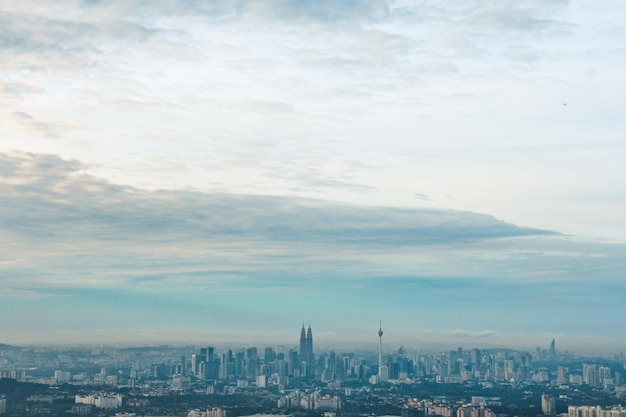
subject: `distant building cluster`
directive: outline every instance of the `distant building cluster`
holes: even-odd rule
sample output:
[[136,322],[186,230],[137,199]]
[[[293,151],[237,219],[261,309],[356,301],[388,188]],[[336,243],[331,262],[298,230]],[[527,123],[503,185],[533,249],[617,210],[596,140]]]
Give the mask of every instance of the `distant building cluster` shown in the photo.
[[54,374],[54,379],[56,384],[60,384],[67,383],[71,382],[71,373],[66,371],[56,370]]
[[279,398],[277,404],[278,408],[285,409],[302,409],[309,410],[332,411],[341,410],[342,406],[341,400],[338,396],[322,395],[317,391],[307,394],[297,390]]
[[452,407],[448,404],[441,403],[428,400],[411,399],[404,406],[401,411],[401,417],[418,417],[434,415],[444,417],[452,417],[453,413]]
[[175,391],[185,391],[189,389],[191,385],[191,378],[186,376],[183,376],[179,374],[176,374],[172,376],[172,377],[170,385],[172,390]]
[[[257,386],[264,387],[268,384],[282,384],[288,381],[288,377],[300,378],[321,377],[326,369],[318,367],[320,363],[316,363],[313,348],[313,335],[310,325],[307,330],[303,325],[301,330],[299,350],[292,349],[287,353],[276,353],[272,347],[265,348],[261,357],[256,347],[251,347],[244,351],[234,353],[231,349],[217,355],[214,347],[201,348],[199,353],[193,354],[189,363],[183,355],[180,364],[176,366],[174,372],[183,376],[191,375],[201,380],[217,380],[240,379],[254,381]],[[163,364],[154,364],[151,372],[154,377],[159,377],[168,372],[167,366]],[[325,377],[331,377],[327,374],[333,373],[327,371]]]
[[609,409],[604,409],[599,406],[568,406],[568,417],[626,417],[626,409],[621,406],[613,407]]
[[470,404],[466,404],[458,408],[456,413],[456,417],[494,417],[493,412],[489,408],[482,406],[478,406]]
[[[104,386],[115,387],[119,386],[118,375],[107,375],[106,371],[103,367],[100,372],[90,377],[83,373],[73,374],[68,371],[58,370],[58,369],[54,371],[54,375],[50,378],[39,378],[35,380],[30,380],[27,378],[26,371],[0,371],[0,377],[11,378],[23,382],[27,381],[50,385],[74,384],[79,385]],[[9,373],[10,376],[2,376],[3,373]]]
[[[315,352],[312,328],[303,326],[291,344],[259,348],[249,346],[238,349],[195,346],[69,349],[14,348],[0,352],[0,375],[25,382],[50,385],[47,390],[34,392],[21,398],[0,399],[0,414],[34,410],[44,413],[67,406],[65,414],[82,415],[128,411],[162,410],[164,396],[185,402],[186,409],[209,405],[224,408],[192,409],[187,417],[226,417],[224,410],[236,403],[252,404],[301,415],[313,413],[333,417],[340,412],[352,415],[363,410],[378,415],[401,412],[402,417],[494,417],[493,411],[514,410],[508,402],[514,397],[535,416],[557,417],[626,417],[621,407],[605,409],[597,406],[571,406],[565,416],[566,401],[577,404],[596,399],[611,398],[596,405],[611,406],[626,396],[621,373],[626,367],[623,353],[609,358],[581,357],[557,351],[554,339],[548,349],[531,352],[509,349],[456,349],[439,352],[420,352],[403,348],[384,351],[382,324],[378,330],[378,349],[337,352]],[[67,401],[77,394],[70,411]],[[406,400],[415,394],[429,398]],[[196,401],[198,395],[212,397]],[[458,386],[442,386],[438,384],[458,384]],[[428,396],[428,392],[445,394]],[[464,396],[447,395],[459,392]]]
[[472,397],[472,402],[467,404],[462,404],[454,410],[450,404],[437,402],[430,400],[422,400],[412,399],[402,408],[401,417],[421,417],[425,416],[458,417],[494,417],[492,410],[486,407],[485,402],[483,397]]
[[607,367],[596,365],[598,364],[583,364],[583,382],[588,385],[594,387],[616,385],[621,385],[621,374],[618,372],[612,375],[611,369]]
[[[408,358],[394,359],[393,363],[376,364],[375,368],[368,365],[366,360],[350,354],[338,355],[333,351],[315,356],[312,329],[302,326],[300,334],[299,349],[290,349],[284,352],[276,352],[272,347],[267,347],[261,352],[254,346],[238,352],[229,349],[218,354],[214,347],[205,347],[190,356],[190,360],[183,355],[178,364],[155,363],[150,366],[150,377],[163,379],[168,375],[172,376],[171,385],[174,390],[184,390],[187,385],[185,378],[190,377],[194,380],[208,381],[229,380],[237,380],[237,388],[278,386],[283,387],[289,386],[291,379],[317,380],[323,382],[340,381],[350,379],[367,381],[371,373],[376,370],[375,383],[401,378],[408,378],[412,369],[408,367],[410,362]],[[381,351],[378,358],[383,357]]]
[[[160,395],[161,391],[188,392],[197,382],[204,383],[207,394],[232,394],[245,390],[275,387],[285,389],[304,381],[341,385],[345,381],[357,381],[371,384],[394,383],[412,383],[423,378],[443,384],[462,384],[470,382],[549,383],[590,386],[614,390],[619,397],[625,395],[622,374],[616,370],[599,364],[586,364],[572,373],[564,364],[557,364],[564,357],[557,352],[555,340],[551,341],[548,349],[537,348],[535,352],[491,349],[487,350],[462,348],[438,353],[409,353],[402,347],[394,351],[383,351],[383,325],[378,328],[379,342],[377,356],[361,356],[352,352],[340,353],[333,351],[315,354],[312,328],[303,326],[300,331],[297,347],[279,349],[250,347],[237,351],[230,349],[219,350],[212,346],[202,347],[189,356],[183,354],[176,360],[159,361],[159,356],[155,354],[153,362],[133,362],[130,372],[109,374],[104,366],[99,373],[89,375],[83,371],[73,374],[64,369],[57,368],[52,377],[29,377],[25,369],[0,369],[0,377],[52,385],[67,384],[112,388],[135,387],[138,380],[149,379],[168,381],[167,386],[156,386],[151,389],[153,394]],[[219,387],[217,393],[213,385],[219,381],[229,381],[228,385]],[[96,349],[91,353],[96,356],[106,354],[102,349]],[[59,361],[66,361],[71,358],[60,354]],[[554,370],[558,366],[556,377]]]
[[108,375],[106,369],[102,368],[100,373],[94,375],[92,382],[93,385],[100,386],[110,386],[114,387],[118,385],[118,379],[117,375]]
[[4,378],[13,379],[22,382],[26,380],[26,370],[0,370],[0,378]]
[[92,405],[97,408],[108,409],[113,409],[121,407],[123,398],[121,394],[107,393],[96,393],[98,394],[78,395],[75,396],[75,403],[78,404]]
[[195,409],[188,412],[187,417],[226,417],[226,411],[221,408],[208,408],[205,410]]

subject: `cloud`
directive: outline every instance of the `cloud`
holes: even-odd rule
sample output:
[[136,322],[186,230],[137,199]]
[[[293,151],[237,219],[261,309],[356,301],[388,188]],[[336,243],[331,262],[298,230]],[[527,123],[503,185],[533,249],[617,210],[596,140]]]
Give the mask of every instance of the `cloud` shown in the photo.
[[470,248],[481,242],[507,238],[555,235],[548,231],[520,228],[477,213],[442,210],[426,210],[355,206],[302,198],[179,191],[149,191],[111,184],[88,174],[89,165],[51,155],[14,152],[0,155],[0,203],[5,208],[1,213],[4,271],[5,276],[21,277],[10,285],[18,287],[36,285],[111,285],[178,282],[182,285],[198,285],[204,282],[229,282],[243,280],[251,287],[261,282],[267,284],[269,278],[259,281],[254,277],[260,275],[279,277],[294,273],[320,275],[342,272],[346,277],[361,274],[405,274],[415,269],[410,260],[423,247],[428,260],[433,248],[451,245]]
[[[415,317],[428,318],[424,323],[440,329],[459,327],[452,331],[428,336],[448,340],[503,340],[513,321],[517,332],[592,331],[585,318],[599,304],[616,302],[623,286],[622,273],[626,264],[623,245],[607,245],[583,241],[542,230],[521,228],[481,214],[449,210],[394,208],[348,205],[313,199],[188,191],[146,190],[113,184],[91,175],[91,165],[53,155],[16,152],[0,153],[0,246],[1,309],[25,308],[29,313],[16,321],[0,320],[9,335],[40,334],[42,326],[62,332],[72,329],[87,335],[99,329],[108,332],[132,332],[158,320],[160,328],[154,331],[164,336],[200,313],[210,321],[189,325],[192,332],[201,332],[204,325],[220,331],[243,331],[283,320],[289,312],[297,311],[322,323],[320,329],[340,332],[369,317],[374,323],[381,316],[398,328],[416,328]],[[606,321],[600,326],[593,324],[593,332],[615,336],[615,321]],[[545,321],[546,311],[568,312]],[[491,330],[465,330],[477,322]],[[524,309],[511,308],[512,299]],[[241,317],[255,317],[253,324]],[[366,330],[361,323],[356,331]]]
[[479,339],[492,337],[497,336],[497,332],[490,330],[475,331],[463,329],[456,329],[447,333],[448,335],[457,338]]
[[[0,165],[0,282],[16,307],[20,294],[75,288],[89,289],[71,296],[78,304],[85,298],[109,312],[97,296],[130,303],[141,292],[173,294],[179,291],[199,309],[210,299],[213,313],[228,310],[243,296],[250,311],[259,303],[267,308],[275,293],[290,310],[318,311],[347,303],[357,316],[384,294],[385,308],[415,312],[422,305],[446,315],[441,305],[464,305],[462,319],[438,323],[440,328],[472,328],[473,323],[502,332],[486,315],[471,316],[485,297],[504,311],[512,293],[537,309],[535,325],[551,307],[568,308],[568,300],[591,310],[584,296],[613,305],[625,265],[624,245],[582,240],[549,232],[553,230],[623,238],[622,136],[621,97],[604,93],[623,91],[620,5],[598,7],[561,1],[399,0],[373,1],[146,1],[32,1],[0,2],[0,119],[3,146],[31,153],[3,153]],[[552,318],[554,327],[571,325],[582,316],[571,309],[570,319]],[[292,301],[294,290],[316,295],[305,301]],[[435,204],[460,210],[414,209]],[[64,309],[46,298],[50,311]],[[104,290],[121,287],[125,297]]]
[[[0,219],[1,231],[0,281],[12,299],[39,294],[63,295],[72,289],[99,289],[116,288],[135,293],[159,293],[209,291],[229,299],[260,296],[269,293],[289,299],[294,291],[305,291],[333,304],[331,294],[348,291],[355,300],[343,299],[341,303],[360,312],[360,301],[375,293],[395,301],[400,309],[420,298],[421,307],[440,310],[442,300],[451,300],[469,311],[478,310],[484,294],[490,294],[492,307],[506,309],[507,294],[515,293],[521,299],[547,302],[533,293],[539,285],[550,299],[548,304],[565,308],[575,299],[579,306],[587,303],[593,293],[596,301],[606,297],[603,289],[620,281],[625,262],[623,246],[583,242],[548,231],[516,227],[486,215],[461,211],[358,206],[304,198],[184,191],[151,191],[113,184],[88,174],[92,166],[53,155],[15,152],[0,155]],[[595,288],[586,289],[589,276],[593,276]],[[114,299],[134,297],[126,293],[110,296]],[[566,281],[572,290],[559,288]],[[82,297],[81,293],[70,293],[71,297]]]
[[[368,2],[334,1],[271,0],[266,2],[222,1],[211,2],[123,1],[85,3],[73,1],[41,3],[34,10],[25,1],[19,6],[4,10],[0,43],[7,51],[36,52],[48,67],[55,64],[87,65],[100,55],[118,51],[125,47],[151,48],[159,44],[163,47],[169,44],[177,45],[179,53],[193,47],[202,48],[203,43],[195,44],[199,37],[211,33],[210,25],[223,29],[224,45],[234,46],[240,43],[233,28],[246,24],[247,32],[278,39],[286,28],[298,28],[290,39],[281,38],[279,44],[295,44],[299,47],[317,46],[319,30],[338,34],[333,41],[321,43],[323,53],[319,65],[351,67],[405,62],[411,56],[422,56],[434,46],[442,51],[431,55],[436,60],[417,63],[429,71],[439,68],[445,71],[458,71],[453,63],[441,62],[441,55],[451,55],[445,44],[439,45],[435,37],[425,38],[421,27],[428,23],[428,30],[440,31],[444,38],[467,39],[471,44],[488,36],[491,41],[508,42],[500,36],[504,32],[538,33],[565,24],[556,20],[567,3],[525,2],[500,2],[492,4],[481,2],[432,2],[372,1]],[[262,33],[267,26],[281,25],[274,32]],[[220,39],[213,37],[208,45],[215,45]]]
[[0,289],[0,299],[14,298],[20,300],[36,300],[51,297],[55,296],[54,295],[42,293],[37,291],[31,290],[17,289],[7,288],[5,289]]
[[46,122],[35,119],[32,115],[22,111],[18,111],[13,113],[15,118],[20,124],[29,128],[46,137],[51,138],[58,138],[62,136],[62,134],[68,130],[67,127],[54,123]]
[[307,241],[328,244],[386,246],[407,246],[467,241],[517,236],[548,235],[553,233],[546,231],[520,228],[481,214],[439,210],[423,210],[343,205],[314,200],[285,197],[196,193],[180,191],[157,191],[151,192],[110,184],[86,174],[87,167],[76,161],[65,161],[53,155],[24,154],[17,157],[5,154],[2,157],[2,184],[5,207],[14,207],[3,212],[7,232],[23,231],[28,228],[34,239],[38,234],[58,236],[60,240],[65,234],[80,233],[98,240],[123,240],[132,235],[156,237],[161,235],[223,241],[231,239],[262,240],[281,242]]

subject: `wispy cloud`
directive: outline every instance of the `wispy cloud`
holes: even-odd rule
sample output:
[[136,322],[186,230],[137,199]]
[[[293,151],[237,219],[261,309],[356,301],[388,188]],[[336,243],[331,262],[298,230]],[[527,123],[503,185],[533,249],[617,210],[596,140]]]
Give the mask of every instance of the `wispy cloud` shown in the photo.
[[211,282],[234,283],[252,288],[259,284],[291,285],[280,277],[295,273],[318,278],[340,274],[350,281],[360,277],[482,277],[486,279],[528,281],[574,279],[592,270],[601,281],[618,279],[617,269],[624,261],[619,246],[577,243],[550,231],[516,227],[483,214],[445,210],[356,206],[303,198],[178,191],[149,191],[111,184],[87,174],[87,165],[54,156],[18,153],[2,154],[0,166],[3,211],[0,215],[3,231],[5,277],[21,277],[10,284],[17,288],[40,286],[96,286],[156,284],[196,286]]
[[[13,256],[24,260],[22,265],[8,265],[6,270],[24,277],[30,267],[33,279],[44,285],[48,276],[54,284],[63,275],[73,285],[80,281],[102,286],[113,275],[116,282],[127,277],[133,282],[147,275],[151,281],[185,276],[238,275],[253,274],[257,271],[289,271],[301,264],[309,274],[314,264],[323,269],[324,263],[342,269],[361,253],[383,258],[389,254],[424,246],[474,244],[481,241],[512,237],[553,235],[547,231],[520,228],[477,213],[434,210],[422,210],[351,206],[299,198],[172,191],[149,191],[114,185],[88,175],[86,166],[76,161],[67,161],[53,155],[2,154],[0,166],[3,210],[0,217],[3,227],[2,239],[6,244],[8,261]],[[90,279],[84,276],[90,267],[92,271]]]
[[86,174],[87,167],[76,161],[67,161],[53,155],[15,154],[2,154],[2,185],[8,209],[3,212],[7,232],[29,226],[34,239],[40,233],[44,235],[51,229],[62,238],[63,233],[73,233],[72,228],[80,229],[87,236],[102,240],[146,235],[189,236],[210,240],[232,236],[238,239],[266,239],[270,241],[319,241],[325,244],[341,244],[406,246],[457,242],[517,236],[548,235],[553,232],[521,228],[496,220],[490,216],[467,212],[351,206],[306,199],[267,196],[214,194],[178,191],[146,191],[111,184]]
[[487,338],[492,337],[497,335],[497,332],[490,330],[475,331],[463,329],[456,329],[448,333],[451,337],[459,338],[467,338],[474,339]]

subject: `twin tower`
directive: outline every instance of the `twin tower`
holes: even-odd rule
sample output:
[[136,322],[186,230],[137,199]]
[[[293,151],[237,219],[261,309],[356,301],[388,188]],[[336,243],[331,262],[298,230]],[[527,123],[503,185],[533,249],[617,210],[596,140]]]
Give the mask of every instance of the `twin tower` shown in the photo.
[[305,330],[304,323],[301,330],[300,338],[299,353],[299,358],[301,366],[301,376],[311,376],[314,369],[314,363],[313,342],[312,331],[310,325],[306,331]]
[[[310,323],[307,330],[303,324],[300,335],[299,351],[300,373],[300,377],[305,377],[312,376],[315,369],[314,363],[313,342],[312,329],[311,331]],[[383,333],[382,328],[382,324],[380,324],[378,333],[379,339],[379,377],[385,380],[386,368],[383,364],[382,357],[382,339]]]

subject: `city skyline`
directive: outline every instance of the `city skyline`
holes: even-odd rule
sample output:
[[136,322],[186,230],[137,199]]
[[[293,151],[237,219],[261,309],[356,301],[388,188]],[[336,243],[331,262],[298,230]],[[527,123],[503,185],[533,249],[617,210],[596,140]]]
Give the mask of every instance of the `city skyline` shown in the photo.
[[[549,349],[522,350],[501,348],[489,349],[459,347],[440,351],[407,351],[404,347],[386,353],[381,359],[380,350],[318,350],[312,355],[312,329],[302,326],[299,346],[258,346],[217,347],[213,345],[156,346],[12,347],[1,346],[3,362],[0,372],[3,393],[0,397],[0,413],[8,411],[15,416],[40,414],[88,414],[104,410],[132,411],[146,415],[164,415],[165,410],[177,411],[167,415],[181,415],[181,409],[190,410],[187,417],[215,417],[251,415],[252,410],[263,412],[269,410],[330,411],[348,415],[401,415],[407,417],[430,415],[449,417],[536,415],[540,408],[544,416],[583,417],[590,413],[603,417],[619,417],[626,414],[621,404],[626,390],[624,383],[624,355],[590,356],[557,351],[553,338]],[[292,340],[297,343],[297,332],[293,331]]]
[[316,341],[376,342],[376,323],[385,322],[385,343],[515,346],[545,346],[554,338],[564,349],[626,351],[625,315],[626,225],[624,109],[624,5],[573,0],[503,2],[415,0],[332,1],[270,0],[262,2],[226,1],[0,1],[0,314],[0,343],[136,343],[287,339],[302,317],[316,323]]

